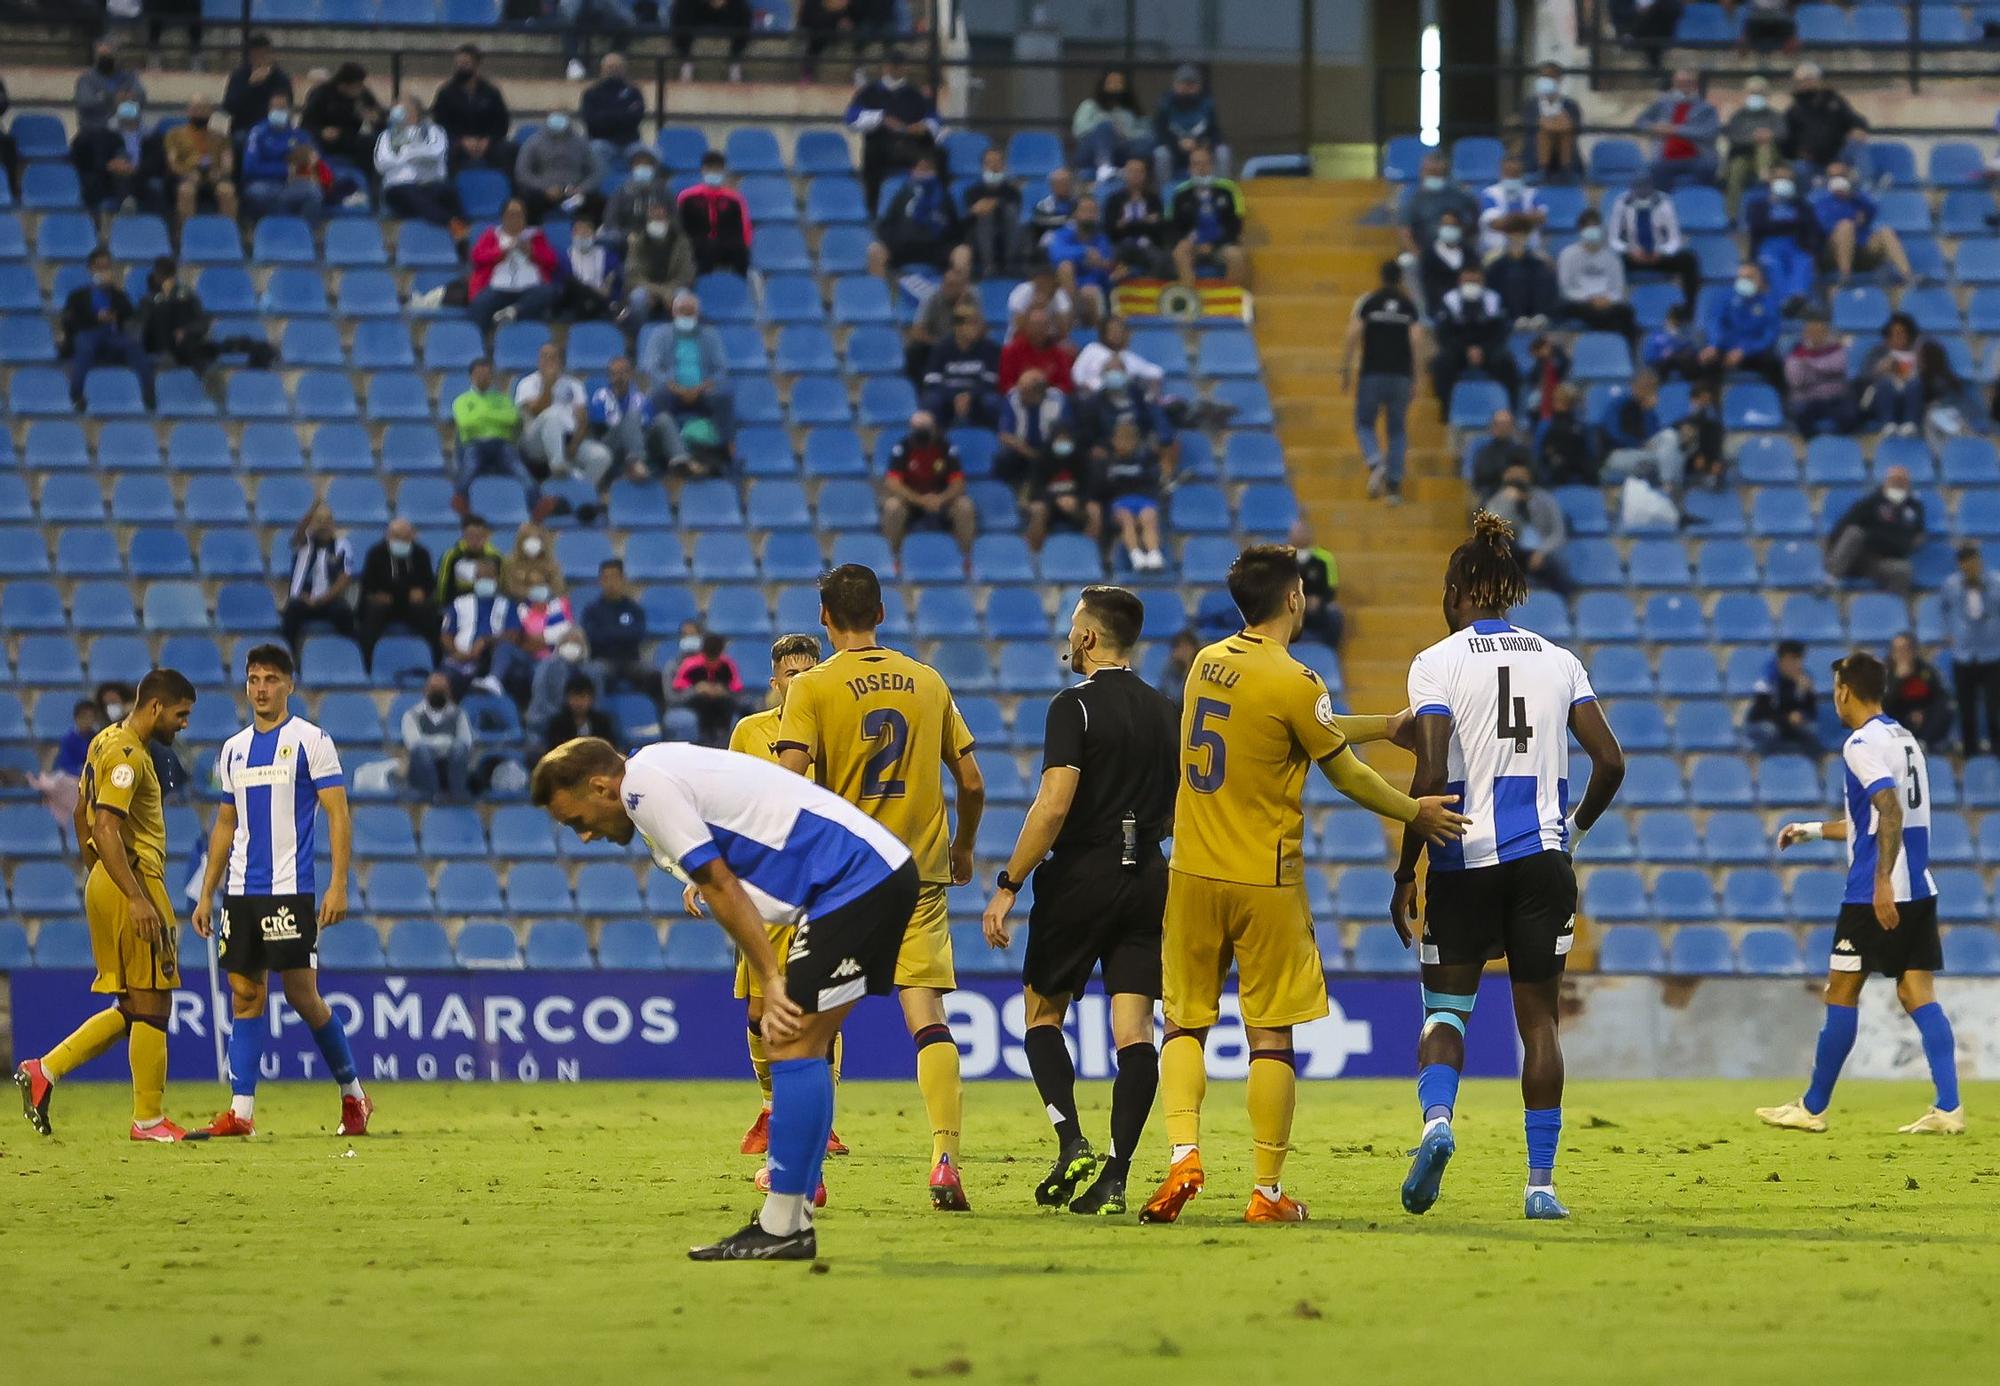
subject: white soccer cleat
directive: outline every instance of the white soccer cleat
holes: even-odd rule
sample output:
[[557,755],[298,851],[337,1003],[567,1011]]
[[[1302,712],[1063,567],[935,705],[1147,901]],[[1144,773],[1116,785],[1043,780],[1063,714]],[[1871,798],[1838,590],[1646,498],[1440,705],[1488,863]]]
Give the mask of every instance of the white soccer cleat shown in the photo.
[[1819,1133],[1825,1132],[1828,1128],[1823,1114],[1814,1114],[1803,1107],[1802,1103],[1795,1101],[1772,1107],[1757,1108],[1755,1115],[1766,1124],[1777,1127]]
[[1900,1134],[1930,1134],[1963,1135],[1967,1128],[1962,1106],[1948,1111],[1933,1107],[1917,1120],[1897,1128]]

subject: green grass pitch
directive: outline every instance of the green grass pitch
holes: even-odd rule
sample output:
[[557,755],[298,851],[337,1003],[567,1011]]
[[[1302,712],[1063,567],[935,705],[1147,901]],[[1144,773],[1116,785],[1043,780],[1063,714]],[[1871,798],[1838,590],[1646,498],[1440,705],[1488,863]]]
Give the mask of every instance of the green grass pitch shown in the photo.
[[[1211,1085],[1204,1148],[1211,1182],[1176,1227],[1152,1228],[1036,1210],[1030,1190],[1050,1156],[1048,1130],[1027,1084],[974,1084],[966,1100],[968,1217],[931,1213],[925,1200],[926,1128],[911,1084],[846,1085],[838,1128],[856,1153],[831,1162],[819,1266],[693,1265],[685,1247],[735,1229],[755,1207],[754,1160],[735,1153],[755,1100],[744,1084],[403,1085],[378,1090],[377,1135],[352,1143],[326,1135],[338,1113],[328,1086],[267,1086],[254,1142],[150,1148],[126,1142],[124,1086],[74,1083],[57,1091],[55,1140],[39,1139],[10,1111],[0,1132],[0,1381],[223,1381],[888,1383],[939,1378],[1060,1385],[1417,1382],[1861,1382],[1990,1377],[2000,1324],[2000,1141],[1977,1123],[2000,1106],[2000,1083],[1968,1086],[1974,1133],[1958,1140],[1894,1135],[1929,1099],[1916,1084],[1845,1083],[1824,1137],[1763,1130],[1749,1108],[1792,1095],[1782,1083],[1573,1083],[1557,1182],[1578,1216],[1566,1226],[1523,1223],[1519,1092],[1507,1082],[1468,1083],[1459,1114],[1461,1145],[1440,1205],[1421,1219],[1402,1214],[1396,1196],[1417,1127],[1409,1083],[1302,1084],[1288,1185],[1314,1212],[1305,1227],[1244,1227],[1249,1150],[1240,1084]],[[169,1103],[188,1124],[222,1101],[216,1089],[179,1084]],[[1157,1114],[1132,1184],[1142,1200],[1164,1160]],[[1084,1085],[1085,1128],[1102,1143],[1109,1085]]]

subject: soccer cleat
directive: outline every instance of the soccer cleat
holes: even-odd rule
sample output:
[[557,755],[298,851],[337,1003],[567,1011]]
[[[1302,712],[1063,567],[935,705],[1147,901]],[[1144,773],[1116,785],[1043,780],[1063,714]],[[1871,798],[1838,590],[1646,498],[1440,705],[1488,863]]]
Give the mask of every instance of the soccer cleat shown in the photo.
[[133,1142],[177,1143],[185,1140],[188,1133],[170,1120],[164,1119],[150,1126],[142,1127],[135,1122],[131,1127],[130,1138]]
[[1243,1219],[1246,1223],[1293,1223],[1307,1221],[1309,1216],[1307,1206],[1280,1191],[1277,1199],[1272,1199],[1260,1189],[1254,1189]]
[[223,1137],[253,1137],[255,1133],[254,1121],[239,1116],[228,1108],[220,1113],[204,1128],[188,1133],[187,1140],[202,1140]]
[[1526,1189],[1524,1203],[1524,1218],[1531,1220],[1566,1220],[1571,1216],[1570,1211],[1557,1197],[1552,1186],[1531,1186]]
[[[771,1188],[770,1172],[768,1165],[760,1168],[753,1181],[754,1185],[760,1192],[769,1193]],[[818,1185],[813,1196],[812,1205],[815,1209],[823,1209],[827,1202],[827,1187],[823,1179]]]
[[760,1110],[759,1115],[745,1134],[741,1142],[740,1153],[746,1155],[767,1155],[769,1148],[769,1129],[771,1108],[767,1106]]
[[1822,1133],[1827,1130],[1827,1123],[1823,1115],[1810,1112],[1801,1103],[1796,1101],[1775,1106],[1756,1109],[1755,1115],[1766,1124],[1780,1128]]
[[1126,1211],[1126,1181],[1124,1175],[1112,1173],[1109,1169],[1101,1169],[1093,1184],[1069,1203],[1069,1211],[1075,1214],[1090,1216],[1122,1216]]
[[699,1261],[790,1260],[815,1260],[817,1255],[815,1230],[809,1226],[796,1233],[785,1236],[776,1236],[765,1231],[754,1219],[746,1227],[714,1244],[689,1249],[689,1259]]
[[46,1075],[39,1060],[27,1060],[16,1066],[13,1075],[14,1081],[21,1094],[24,1116],[39,1134],[50,1137],[53,1133],[48,1113],[54,1084]]
[[357,1097],[343,1095],[341,1117],[334,1134],[338,1136],[364,1136],[368,1134],[368,1122],[375,1108],[373,1101],[365,1095]]
[[1413,1214],[1422,1214],[1435,1204],[1439,1195],[1444,1172],[1455,1151],[1455,1140],[1449,1121],[1438,1119],[1427,1126],[1417,1148],[1408,1174],[1401,1188],[1401,1202],[1406,1211]]
[[1193,1150],[1173,1164],[1165,1180],[1141,1210],[1139,1220],[1143,1223],[1173,1223],[1186,1204],[1202,1190],[1205,1178],[1198,1151]]
[[1963,1135],[1967,1130],[1962,1106],[1948,1111],[1933,1106],[1922,1117],[1898,1128],[1900,1134],[1930,1134]]
[[830,1131],[827,1142],[825,1154],[829,1156],[847,1156],[850,1152],[849,1147],[838,1137],[837,1133]]
[[1080,1137],[1061,1150],[1044,1178],[1035,1188],[1035,1200],[1040,1206],[1061,1208],[1068,1204],[1077,1186],[1093,1173],[1097,1165],[1097,1159],[1087,1139]]
[[965,1212],[971,1211],[969,1201],[965,1195],[957,1168],[948,1156],[941,1156],[929,1176],[929,1189],[933,1210]]

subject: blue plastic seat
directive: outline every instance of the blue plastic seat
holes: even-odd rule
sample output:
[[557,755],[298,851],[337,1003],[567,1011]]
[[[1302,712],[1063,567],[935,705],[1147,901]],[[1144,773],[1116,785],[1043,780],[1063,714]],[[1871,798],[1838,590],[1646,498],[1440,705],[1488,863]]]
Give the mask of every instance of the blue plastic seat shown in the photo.
[[346,268],[368,268],[386,266],[389,259],[382,238],[379,223],[368,219],[339,218],[329,222],[325,233],[324,262],[330,266]]
[[380,933],[371,922],[364,920],[350,920],[341,928],[326,930],[320,935],[318,945],[319,964],[321,968],[331,970],[375,971],[387,968],[388,962]]
[[[443,925],[430,918],[403,918],[391,927],[385,950],[386,965],[392,970],[457,970],[458,963]],[[372,897],[374,881],[371,874],[370,887]],[[378,868],[375,875],[388,868]]]
[[1628,758],[1627,776],[1621,791],[1621,799],[1628,807],[1680,807],[1688,801],[1677,761],[1668,756],[1641,754]]
[[1608,927],[1603,931],[1598,947],[1597,967],[1600,972],[1611,974],[1656,975],[1666,972],[1666,958],[1658,932],[1647,924]]
[[[144,586],[143,617],[145,628],[155,631],[192,631],[209,629],[210,621],[206,600],[198,583],[183,581],[154,581]],[[129,592],[126,599],[129,606]]]
[[[1657,810],[1639,814],[1635,836],[1635,848],[1640,859],[1653,862],[1694,863],[1704,860],[1700,842],[1693,820],[1687,813],[1676,810]],[[1613,707],[1615,713],[1625,705],[1620,704]]]
[[[45,969],[93,967],[94,963],[87,926],[80,921],[64,920],[47,920],[35,934],[34,966]],[[33,912],[20,899],[21,884],[17,878],[15,907],[25,913]],[[32,873],[39,882],[43,873],[38,869]]]
[[[1788,918],[1788,908],[1782,883],[1776,872],[1768,868],[1748,867],[1730,871],[1725,879],[1721,911],[1724,918],[1744,922],[1779,922]],[[1794,946],[1792,960],[1796,964],[1796,950]]]
[[508,970],[521,968],[522,961],[517,937],[511,925],[495,920],[472,920],[461,928],[457,942],[456,955],[459,966],[469,969]]
[[[658,970],[665,966],[657,927],[648,919],[612,919],[603,925],[598,938],[597,958],[599,967],[608,970]],[[698,931],[689,929],[690,935]]]
[[1650,921],[1651,912],[1643,882],[1636,870],[1620,867],[1598,867],[1590,870],[1584,881],[1582,896],[1582,913],[1595,922],[1625,921]]
[[[1668,970],[1672,975],[1689,976],[1728,975],[1735,971],[1734,955],[1729,934],[1718,926],[1694,924],[1676,930],[1669,944]],[[1702,885],[1706,887],[1706,878],[1702,877]]]

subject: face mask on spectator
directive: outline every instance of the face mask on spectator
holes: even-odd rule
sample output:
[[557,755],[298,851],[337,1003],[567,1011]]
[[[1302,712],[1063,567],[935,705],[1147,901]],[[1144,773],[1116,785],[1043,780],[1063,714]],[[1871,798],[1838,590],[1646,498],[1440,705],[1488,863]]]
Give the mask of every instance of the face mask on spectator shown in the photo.
[[291,123],[291,113],[287,110],[271,110],[267,118],[270,125],[276,129],[284,129],[289,127]]
[[1544,75],[1537,78],[1534,85],[1534,89],[1538,95],[1544,98],[1554,96],[1559,89],[1559,83],[1556,78]]
[[679,330],[689,332],[695,330],[699,323],[698,315],[692,314],[676,313],[673,317],[674,326]]
[[392,556],[399,559],[408,558],[413,550],[413,542],[406,540],[393,540],[388,540],[388,548]]
[[476,574],[476,565],[471,559],[461,559],[454,564],[454,578],[461,583],[472,582]]
[[125,714],[126,709],[122,702],[111,700],[104,705],[104,713],[109,722],[118,722]]
[[1795,195],[1796,185],[1792,179],[1777,179],[1772,181],[1771,186],[1772,195],[1780,199],[1789,199]]
[[116,118],[121,121],[136,121],[140,113],[138,103],[131,101],[120,102],[116,109]]
[[567,642],[559,647],[558,652],[563,659],[572,663],[580,663],[584,656],[584,648],[581,643]]
[[701,650],[702,638],[697,633],[681,636],[678,643],[679,651],[684,655],[697,653]]
[[725,181],[725,176],[722,172],[710,170],[702,175],[702,182],[708,187],[721,187]]
[[1005,181],[1006,175],[1004,170],[989,170],[982,170],[982,181],[989,186],[998,185]]
[[1844,177],[1834,177],[1828,181],[1829,191],[1838,196],[1847,194],[1851,189],[1851,181]]
[[1582,229],[1579,233],[1579,238],[1585,245],[1593,247],[1602,244],[1604,237],[1604,230],[1596,225]]
[[1462,229],[1454,225],[1444,225],[1438,229],[1438,238],[1441,243],[1449,246],[1459,244],[1462,238]]
[[666,237],[669,227],[668,221],[663,220],[649,220],[647,224],[647,234],[654,239],[662,239]]
[[530,600],[540,604],[549,600],[551,590],[547,584],[537,584],[530,587],[528,593]]
[[106,76],[113,75],[116,71],[116,63],[114,58],[110,56],[102,56],[96,60],[95,67],[98,72]]
[[524,556],[531,559],[540,557],[544,548],[543,541],[535,537],[530,537],[522,540],[522,549]]
[[481,598],[489,598],[495,595],[498,589],[498,583],[496,579],[488,577],[477,578],[473,585],[475,594]]
[[1755,296],[1758,290],[1758,285],[1755,278],[1746,275],[1737,277],[1734,281],[1734,290],[1740,296],[1747,298]]
[[1116,391],[1124,389],[1128,383],[1128,378],[1125,372],[1116,370],[1107,370],[1102,378],[1103,387],[1108,391]]
[[910,437],[913,442],[921,446],[930,444],[934,439],[935,435],[934,430],[928,427],[921,427],[911,429]]
[[1525,189],[1525,181],[1518,177],[1503,178],[1500,182],[1500,186],[1504,193],[1510,196],[1519,196]]
[[1908,489],[1903,487],[1884,487],[1883,492],[1884,497],[1893,504],[1900,505],[1909,499],[1910,493]]
[[644,186],[652,182],[654,175],[654,168],[649,164],[636,164],[631,169],[629,175],[630,181],[637,185]]
[[1442,192],[1446,185],[1446,180],[1443,176],[1427,175],[1422,180],[1423,188],[1430,192]]
[[546,122],[546,127],[551,133],[560,135],[566,132],[569,124],[568,116],[559,112],[550,115]]
[[398,106],[392,108],[389,114],[389,123],[391,128],[400,130],[409,123],[408,113],[405,108]]
[[1768,97],[1762,94],[1754,93],[1745,97],[1745,108],[1752,111],[1762,111],[1767,109],[1769,104]]
[[426,694],[426,702],[431,708],[441,710],[446,706],[449,700],[449,694],[443,691],[433,691]]
[[1068,457],[1074,453],[1074,443],[1070,440],[1065,438],[1056,440],[1051,446],[1051,450],[1056,457]]

